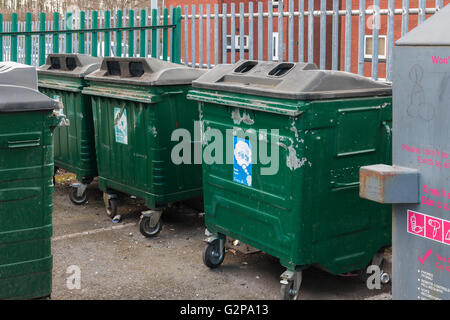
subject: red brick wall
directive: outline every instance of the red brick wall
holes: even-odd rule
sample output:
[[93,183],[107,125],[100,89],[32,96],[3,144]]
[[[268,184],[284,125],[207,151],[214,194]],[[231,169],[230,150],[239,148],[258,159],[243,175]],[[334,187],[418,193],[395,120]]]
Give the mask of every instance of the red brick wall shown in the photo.
[[[351,49],[351,72],[358,73],[358,46],[359,24],[359,16],[352,16]],[[341,17],[340,20],[341,30],[340,34],[339,61],[339,68],[344,71],[345,47],[345,17]],[[401,36],[402,15],[394,15],[394,44]],[[381,15],[379,35],[387,35],[387,15]],[[378,73],[379,78],[386,78],[386,63],[379,60]],[[409,17],[409,31],[418,25],[418,16],[410,14]],[[364,76],[372,76],[372,65],[370,60],[364,63]],[[380,0],[380,9],[388,9],[388,0]],[[409,2],[410,8],[418,8],[418,0],[410,0]],[[426,0],[426,7],[435,8],[435,0]],[[359,10],[359,1],[353,0],[352,5],[352,10]],[[402,9],[402,1],[397,0],[395,3],[395,9]],[[372,35],[372,30],[368,28],[366,23],[365,28],[365,35]],[[341,0],[340,9],[344,11],[346,7],[345,0]],[[373,0],[366,0],[366,9],[373,5]],[[444,0],[444,6],[450,3],[450,0]],[[369,16],[366,15],[366,22]]]

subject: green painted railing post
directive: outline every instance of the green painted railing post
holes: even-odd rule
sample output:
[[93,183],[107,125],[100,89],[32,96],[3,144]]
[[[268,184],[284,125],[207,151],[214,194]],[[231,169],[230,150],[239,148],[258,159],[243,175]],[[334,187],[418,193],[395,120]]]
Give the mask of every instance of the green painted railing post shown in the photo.
[[[13,35],[12,37],[11,35],[11,61],[17,62],[17,35]],[[17,13],[12,13],[11,16],[11,32],[16,32],[18,31],[17,24],[17,17],[18,19]]]
[[[32,44],[31,39],[31,35],[25,35],[25,61],[24,59],[25,64],[30,65],[31,65],[31,53],[32,47],[31,49]],[[25,31],[27,32],[31,32],[32,17],[32,13],[26,13],[25,16]]]
[[[140,32],[140,57],[145,57],[146,55],[146,43],[147,45],[146,36],[146,30],[142,29]],[[142,9],[140,13],[140,26],[146,26],[147,18],[145,9]]]
[[[92,56],[97,57],[98,55],[98,32],[92,32]],[[98,27],[98,13],[97,11],[93,11],[92,14],[92,27],[93,29],[97,29]]]
[[[73,16],[72,12],[66,12],[65,17],[65,30],[72,30],[73,28]],[[66,33],[65,37],[66,39],[66,53],[72,53],[72,33]]]
[[[116,41],[115,45],[116,49],[116,56],[121,57],[122,55],[122,33],[121,31],[117,31],[116,36]],[[122,10],[117,10],[116,25],[118,28],[122,28]]]
[[177,7],[173,8],[173,20],[172,24],[176,26],[175,27],[172,31],[172,43],[171,58],[172,62],[176,63],[180,63],[181,61],[181,7]]
[[[104,55],[105,57],[109,57],[110,55],[110,32],[106,32],[105,30],[104,35]],[[109,29],[111,24],[110,23],[110,11],[105,11],[104,13],[104,17],[105,21],[104,26],[105,29]]]
[[[168,30],[169,29],[165,28],[163,30],[163,60],[166,61],[168,60]],[[164,9],[163,18],[163,23],[166,27],[168,24],[168,9],[166,8]]]
[[[39,63],[38,61],[39,66],[45,64],[46,43],[46,39],[44,34],[40,34],[42,35],[39,35]],[[39,16],[39,31],[46,31],[46,14],[41,12]]]
[[[85,52],[85,34],[84,32],[80,32],[79,35],[79,50],[78,50],[80,54],[84,54]],[[85,30],[86,26],[85,25],[85,13],[86,12],[82,11],[80,13],[80,30]]]
[[[128,31],[128,55],[129,57],[133,57],[134,55],[134,32],[135,31],[132,30]],[[129,10],[128,27],[134,27],[134,10]]]
[[[152,29],[152,35],[151,44],[152,42],[151,48],[152,52],[151,56],[154,58],[157,58],[157,29]],[[151,24],[152,26],[156,26],[157,24],[157,9],[152,9]]]
[[[3,61],[3,36],[0,35],[0,61]],[[0,14],[0,33],[3,32],[3,16],[4,15]]]
[[[53,53],[59,53],[59,33],[54,33],[53,36]],[[59,29],[59,13],[55,12],[54,14],[53,12],[53,31],[58,31]]]

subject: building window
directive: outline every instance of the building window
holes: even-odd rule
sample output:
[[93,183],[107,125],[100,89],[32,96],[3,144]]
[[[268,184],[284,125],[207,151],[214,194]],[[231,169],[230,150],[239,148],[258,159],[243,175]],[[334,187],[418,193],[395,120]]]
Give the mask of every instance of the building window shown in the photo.
[[[364,42],[364,58],[367,59],[372,59],[373,55],[373,51],[372,53],[373,47],[373,36],[371,35],[365,35]],[[386,57],[387,46],[386,35],[379,35],[378,40],[378,59],[384,60]]]
[[279,39],[278,32],[273,32],[273,36],[272,49],[273,53],[272,60],[274,61],[278,61],[279,59],[279,47],[278,49],[279,43]]
[[[234,46],[237,51],[240,49],[241,41],[241,37],[240,35],[236,35],[234,41]],[[248,35],[244,35],[243,38],[243,46],[244,50],[248,50],[249,48],[249,37]],[[227,35],[226,42],[227,46],[227,50],[231,50],[232,48],[232,37],[231,35]]]

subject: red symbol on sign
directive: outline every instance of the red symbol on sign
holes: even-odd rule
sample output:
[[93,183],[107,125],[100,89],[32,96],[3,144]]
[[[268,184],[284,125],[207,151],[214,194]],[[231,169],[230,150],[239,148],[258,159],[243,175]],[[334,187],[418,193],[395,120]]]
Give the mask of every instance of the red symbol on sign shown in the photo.
[[422,236],[425,236],[425,219],[424,215],[412,211],[408,211],[408,231],[411,233]]
[[439,219],[427,216],[426,219],[426,228],[425,236],[430,239],[442,242],[443,238],[443,230],[442,225],[443,223],[441,219]]
[[450,244],[450,222],[444,220],[443,223],[443,231],[444,237],[443,242],[447,244]]

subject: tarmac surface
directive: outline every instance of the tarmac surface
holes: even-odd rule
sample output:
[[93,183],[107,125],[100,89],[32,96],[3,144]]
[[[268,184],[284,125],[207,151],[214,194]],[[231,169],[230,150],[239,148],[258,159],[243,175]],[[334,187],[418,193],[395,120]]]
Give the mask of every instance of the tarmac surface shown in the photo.
[[[246,299],[278,299],[280,290],[279,277],[284,270],[277,259],[261,252],[246,254],[228,248],[223,265],[212,271],[202,263],[202,254],[205,247],[205,230],[203,214],[185,205],[174,208],[163,215],[163,230],[154,238],[146,238],[139,233],[139,222],[140,212],[146,209],[139,200],[123,195],[119,199],[119,212],[122,216],[122,222],[114,224],[105,212],[102,194],[95,181],[88,188],[88,203],[79,206],[72,204],[68,197],[73,176],[64,172],[57,175],[54,198],[52,251],[54,258],[52,299],[190,299],[194,300],[217,299],[241,300]],[[391,299],[391,284],[382,285],[381,289],[369,290],[365,284],[356,277],[336,276],[315,268],[310,268],[304,271],[300,299]],[[73,288],[74,269],[80,271],[80,289]]]

